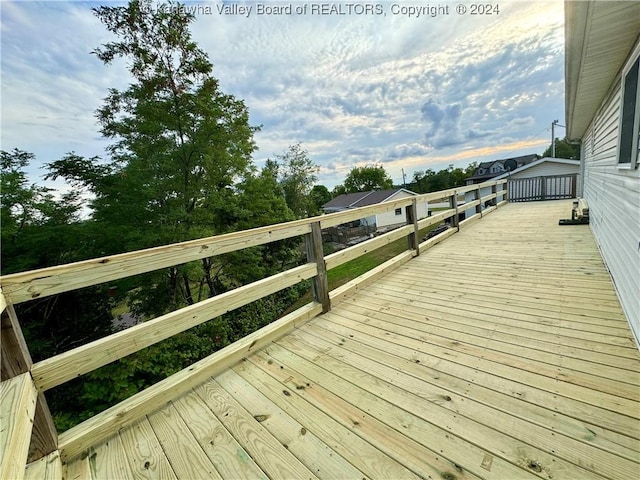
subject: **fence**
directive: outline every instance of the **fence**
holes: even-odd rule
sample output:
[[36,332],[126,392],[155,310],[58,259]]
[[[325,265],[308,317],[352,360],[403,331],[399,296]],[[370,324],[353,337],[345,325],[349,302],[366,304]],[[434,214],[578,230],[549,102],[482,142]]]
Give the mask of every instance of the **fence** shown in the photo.
[[509,179],[508,183],[509,201],[516,202],[551,200],[576,198],[577,184],[577,174],[545,176],[527,178]]
[[[207,378],[221,372],[249,354],[288,332],[303,322],[331,308],[331,303],[410,259],[456,232],[463,226],[506,203],[508,190],[496,188],[507,183],[505,179],[412,197],[347,211],[165,246],[0,277],[0,310],[2,314],[2,380],[0,391],[3,431],[0,448],[0,478],[22,478],[27,459],[34,460],[58,449],[63,459],[77,455]],[[36,363],[32,362],[13,305],[20,303],[227,253],[292,237],[305,237],[307,263],[166,314],[74,349]],[[59,435],[55,430],[43,393],[47,390],[235,309],[307,279],[311,279],[314,300],[297,310]],[[405,226],[327,256],[323,254],[322,230],[399,208],[405,209]],[[407,238],[407,250],[350,282],[330,292],[327,280],[328,270],[403,237]],[[447,198],[451,208],[421,220],[417,218],[417,201],[435,201]],[[452,228],[424,242],[419,243],[418,230],[451,218]],[[472,191],[475,199],[460,207],[457,196]],[[476,214],[463,221],[458,220],[461,209],[475,208]],[[479,189],[490,187],[491,194],[482,196]],[[495,201],[498,205],[483,208],[489,201]]]

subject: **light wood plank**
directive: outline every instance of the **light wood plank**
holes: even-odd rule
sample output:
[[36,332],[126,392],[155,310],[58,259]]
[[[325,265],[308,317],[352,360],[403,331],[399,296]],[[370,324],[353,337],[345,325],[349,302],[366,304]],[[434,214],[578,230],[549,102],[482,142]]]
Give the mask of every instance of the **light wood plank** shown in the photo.
[[195,392],[190,392],[174,402],[174,406],[197,441],[223,478],[256,478],[264,479],[268,478],[243,447],[239,444],[213,412]]
[[314,303],[306,305],[198,362],[137,394],[121,403],[62,433],[59,437],[59,446],[63,460],[75,457],[91,446],[100,442],[116,432],[121,428],[134,422],[143,416],[157,409],[168,401],[187,391],[204,380],[225,370],[245,356],[260,348],[319,314],[322,308],[319,304]]
[[505,354],[514,358],[520,357],[526,360],[531,370],[554,377],[561,376],[574,383],[585,385],[596,383],[598,387],[604,387],[611,393],[633,399],[637,396],[640,383],[640,374],[637,370],[640,366],[640,358],[635,364],[636,370],[628,371],[582,359],[567,357],[563,352],[549,351],[543,352],[526,346],[526,340],[516,345],[499,341],[491,334],[482,336],[472,335],[465,332],[457,332],[445,326],[439,327],[430,322],[417,321],[385,311],[377,312],[378,316],[371,316],[367,310],[347,317],[357,319],[384,330],[390,330],[413,338],[427,334],[432,340],[440,345],[447,346],[453,341],[458,343],[457,350],[485,358],[492,359],[492,351],[497,355]]
[[[431,290],[426,296],[425,300],[441,300],[445,302],[455,301],[456,305],[463,309],[472,309],[485,312],[498,306],[501,311],[510,313],[514,318],[526,319],[531,316],[548,318],[567,325],[575,324],[576,328],[607,335],[627,337],[628,328],[622,321],[612,325],[603,324],[601,316],[593,315],[587,317],[586,312],[578,307],[574,308],[564,305],[554,309],[547,308],[539,302],[534,301],[524,301],[509,299],[499,299],[459,291],[449,293]],[[408,287],[390,281],[375,287],[392,295],[407,299],[421,299],[423,291],[420,287]],[[615,316],[618,320],[622,320],[620,311],[614,314],[608,314]]]
[[369,252],[386,245],[394,241],[404,237],[413,232],[413,225],[401,227],[358,244],[344,249],[326,256],[325,259],[327,269],[331,269],[336,267]]
[[382,276],[394,270],[409,261],[414,257],[414,252],[410,251],[405,251],[371,270],[335,289],[328,293],[332,302],[339,302],[361,289],[374,282]]
[[[416,417],[413,413],[401,409],[385,400],[370,394],[353,384],[334,375],[329,378],[325,372],[300,358],[287,361],[287,353],[277,346],[272,346],[248,359],[275,377],[288,388],[311,403],[326,411],[330,411],[335,418],[343,417],[357,434],[379,449],[420,475],[426,473],[432,476],[436,474],[460,476],[464,474],[468,478],[482,477],[484,473],[479,465],[490,452],[469,443],[451,432],[448,426],[439,427]],[[531,474],[497,458],[493,458],[491,472],[498,478],[534,478]],[[298,389],[297,385],[311,384],[310,388]]]
[[[290,390],[277,380],[269,375],[252,363],[248,361],[235,366],[233,370],[253,385],[260,385],[263,394],[297,421],[303,424],[308,430],[312,431],[324,442],[331,447],[339,451],[344,458],[370,478],[418,479],[417,475],[356,434],[353,430],[353,422],[357,417],[348,422],[349,427],[345,426],[345,422],[339,420],[333,412],[325,413],[296,394],[297,389]],[[283,393],[289,391],[289,395]]]
[[[612,354],[596,352],[589,349],[590,344],[586,341],[575,347],[563,345],[558,336],[547,332],[539,332],[522,328],[499,327],[493,322],[476,319],[471,320],[464,316],[435,316],[431,311],[427,317],[424,311],[416,312],[404,309],[401,317],[423,332],[428,333],[434,330],[438,331],[448,338],[455,339],[458,333],[462,333],[477,337],[472,343],[479,343],[490,337],[492,342],[497,342],[555,354],[561,353],[564,357],[579,359],[583,359],[588,356],[589,361],[583,360],[589,366],[592,362],[633,372],[637,378],[640,357],[623,357]],[[344,302],[341,309],[376,319],[392,322],[401,321],[396,315],[389,313],[390,309],[381,307],[377,304],[373,304],[366,308],[356,303]]]
[[88,460],[92,478],[96,480],[125,480],[133,477],[133,473],[131,470],[119,436],[115,435],[104,442],[90,449],[88,456]]
[[[331,315],[332,324],[338,324],[348,326],[364,333],[375,335],[383,335],[388,341],[399,345],[418,346],[424,342],[430,343],[429,351],[442,358],[447,358],[466,365],[474,365],[483,371],[513,379],[526,378],[528,383],[551,392],[574,399],[578,399],[594,406],[601,406],[624,414],[631,417],[637,417],[640,413],[637,400],[619,396],[606,392],[607,384],[596,379],[579,378],[574,374],[570,376],[561,372],[556,375],[549,371],[537,372],[541,367],[531,368],[529,362],[505,355],[491,354],[486,351],[480,356],[466,352],[464,346],[455,341],[448,344],[439,344],[429,337],[423,337],[416,339],[386,331],[382,333],[376,328],[363,323],[354,322],[333,314]],[[580,383],[591,383],[597,390],[585,386]],[[628,393],[629,397],[634,397],[632,388]]]
[[[416,394],[427,399],[443,399],[447,396],[459,395],[530,422],[598,447],[631,460],[640,461],[640,442],[626,435],[603,428],[601,424],[607,425],[625,423],[631,433],[639,431],[638,423],[605,410],[591,407],[580,402],[564,400],[560,402],[551,394],[506,379],[496,378],[450,362],[432,359],[429,353],[406,348],[398,348],[354,331],[346,331],[341,335],[310,325],[285,338],[288,341],[310,343],[328,354],[330,350],[340,352],[332,356],[340,360],[345,358],[339,343],[345,345],[348,339],[348,351],[358,356],[351,356],[350,364],[366,371],[372,370],[371,366],[380,363],[395,372],[403,372],[400,376],[409,375],[435,387],[428,391],[415,390]],[[448,407],[458,408],[457,403],[439,402]],[[386,381],[396,384],[397,379],[391,375]]]
[[307,264],[249,284],[140,324],[56,356],[34,364],[32,368],[32,373],[39,389],[46,390],[156,343],[223,314],[317,275],[317,265]]
[[219,479],[223,478],[193,436],[172,404],[149,416],[149,422],[173,470],[178,478],[196,478]]
[[177,478],[147,418],[146,417],[137,423],[119,432],[122,448],[128,460],[132,474],[132,478],[141,479],[165,479],[169,480]]
[[219,419],[267,475],[272,478],[276,477],[306,479],[313,479],[317,478],[311,471],[288,451],[287,447],[279,442],[255,419],[213,379],[206,383],[197,387],[195,391],[212,409]]
[[35,298],[39,298],[156,270],[242,249],[309,233],[312,219],[305,219],[283,224],[269,226],[207,238],[131,252],[21,273],[13,274],[0,277],[0,282],[7,297],[11,303],[16,304]]
[[[501,314],[499,329],[502,325],[545,332],[555,329],[556,335],[574,338],[597,343],[592,347],[601,351],[616,352],[622,356],[636,357],[637,353],[632,340],[627,337],[605,335],[601,333],[569,328],[561,328],[560,322],[548,317],[538,317],[531,315],[522,315],[512,312]],[[450,302],[435,299],[425,302],[415,297],[404,299],[382,288],[374,290],[375,287],[364,292],[361,296],[380,301],[403,304],[407,308],[415,308],[424,312],[443,314],[464,315],[470,318],[479,318],[486,319],[495,318],[496,309],[459,305],[454,305]],[[607,348],[599,343],[610,345],[615,348]],[[626,348],[630,352],[625,352]]]
[[505,368],[505,374],[499,370],[493,371],[477,367],[477,362],[462,362],[454,355],[436,355],[437,351],[430,347],[426,350],[420,342],[406,342],[402,344],[387,341],[387,335],[368,334],[355,328],[348,328],[333,322],[318,322],[308,328],[322,328],[345,338],[352,335],[366,340],[367,345],[413,361],[418,360],[422,364],[444,373],[450,373],[472,384],[482,385],[541,406],[545,406],[578,419],[585,419],[589,422],[640,440],[640,433],[636,422],[630,422],[628,416],[594,405],[585,405],[584,399],[580,398],[575,399],[558,395],[555,382],[543,377],[539,378],[529,374],[520,374],[516,371],[509,375],[509,370]]
[[[639,467],[640,454],[624,451],[633,458],[622,458],[581,441],[536,425],[529,420],[524,420],[502,412],[492,405],[486,405],[467,395],[459,398],[454,392],[435,388],[428,382],[397,369],[381,365],[377,362],[360,357],[346,348],[327,342],[318,343],[318,338],[308,336],[301,341],[296,341],[295,336],[291,335],[277,343],[294,354],[329,372],[333,372],[373,394],[438,425],[447,424],[451,431],[456,432],[455,424],[459,425],[457,431],[470,441],[474,435],[483,435],[484,428],[486,438],[497,434],[492,429],[516,439],[523,431],[527,431],[526,443],[542,451],[533,455],[539,462],[546,458],[546,463],[584,478],[583,474],[571,469],[570,464],[559,462],[558,458],[580,465],[596,474],[605,476],[611,474],[622,478],[632,475]],[[496,438],[483,444],[499,450],[501,438]],[[280,351],[278,358],[284,361],[296,358]],[[515,459],[522,450],[514,444],[512,453]],[[311,352],[316,344],[323,354],[314,356]],[[481,428],[475,427],[466,419],[481,424]],[[591,458],[591,464],[585,465],[584,458]],[[420,412],[430,412],[423,416]],[[438,413],[442,419],[437,421]],[[378,379],[388,383],[383,384]],[[350,340],[343,341],[350,344]]]
[[97,480],[92,475],[91,469],[89,463],[89,455],[84,455],[79,457],[64,465],[63,466],[63,480]]
[[261,393],[257,388],[241,377],[234,370],[227,370],[216,378],[219,384],[235,399],[244,406],[250,414],[291,452],[310,470],[320,478],[329,480],[338,478],[351,479],[362,479],[364,474],[350,463],[336,450],[331,448],[306,427],[295,420]]
[[63,467],[60,456],[57,450],[44,457],[47,462],[46,480],[59,480],[63,479]]
[[47,456],[40,459],[32,462],[27,465],[25,471],[24,480],[43,480],[46,478],[47,466]]
[[22,479],[24,476],[36,407],[37,391],[29,373],[24,373],[0,383],[0,479]]

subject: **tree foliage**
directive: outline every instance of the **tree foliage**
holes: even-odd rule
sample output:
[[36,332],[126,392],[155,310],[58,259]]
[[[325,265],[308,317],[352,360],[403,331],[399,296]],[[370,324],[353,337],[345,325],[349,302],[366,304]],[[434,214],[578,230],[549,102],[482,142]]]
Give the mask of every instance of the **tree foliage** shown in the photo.
[[278,186],[282,193],[287,205],[297,218],[304,218],[314,214],[316,210],[311,198],[311,191],[317,180],[317,174],[320,168],[312,162],[306,150],[302,148],[301,143],[292,145],[282,154],[275,156],[275,160],[268,159],[265,167],[278,181]]
[[[92,52],[107,65],[119,58],[127,60],[133,83],[123,91],[112,89],[96,113],[103,136],[113,141],[107,149],[109,159],[86,158],[72,152],[48,164],[48,179],[63,178],[73,186],[73,192],[56,200],[50,191],[27,183],[23,169],[34,156],[20,151],[2,155],[3,177],[2,223],[3,261],[6,252],[12,262],[3,262],[3,270],[18,271],[155,246],[286,221],[308,214],[314,209],[309,197],[317,170],[299,144],[259,171],[252,162],[256,127],[249,124],[249,112],[242,101],[221,91],[208,57],[194,42],[188,29],[195,17],[182,8],[153,8],[150,0],[133,0],[126,6],[94,8],[94,13],[116,38]],[[42,358],[112,332],[112,306],[123,306],[143,321],[273,274],[304,261],[298,239],[289,239],[150,273],[28,304],[28,319],[36,319],[25,327],[29,342]],[[276,319],[301,293],[297,285],[143,350],[56,389],[49,395],[59,428],[64,429]],[[90,195],[91,216],[84,220],[79,220],[80,192]]]
[[[576,160],[580,160],[580,144],[571,144],[566,137],[562,139],[556,138],[555,141],[555,158],[572,159]],[[549,145],[545,151],[543,152],[542,157],[552,157],[552,145]]]
[[320,214],[322,211],[322,206],[331,200],[332,196],[326,186],[322,185],[315,185],[312,189],[310,193],[310,197],[314,210],[313,214]]
[[464,169],[456,168],[452,165],[437,172],[432,169],[422,170],[414,172],[413,177],[413,182],[407,186],[417,193],[425,193],[442,190],[464,185],[466,178],[472,176],[477,164],[474,162]]
[[384,190],[393,188],[393,182],[382,165],[377,164],[360,167],[353,167],[345,179],[342,189],[338,188],[335,192],[344,193],[353,193],[374,190]]

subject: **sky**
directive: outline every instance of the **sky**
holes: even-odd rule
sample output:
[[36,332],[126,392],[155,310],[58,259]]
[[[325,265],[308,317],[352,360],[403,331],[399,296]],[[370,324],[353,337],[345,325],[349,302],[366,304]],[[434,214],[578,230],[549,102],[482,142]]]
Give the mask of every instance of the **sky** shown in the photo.
[[[564,119],[564,26],[562,1],[499,1],[483,14],[472,15],[473,4],[464,0],[453,2],[382,1],[361,3],[312,1],[230,2],[201,0],[185,3],[197,17],[192,26],[193,39],[208,53],[223,92],[245,100],[252,125],[263,125],[255,137],[258,148],[253,157],[257,166],[299,142],[319,168],[318,182],[332,189],[356,166],[382,164],[397,185],[403,183],[403,170],[408,181],[419,170],[465,167],[470,163],[543,152],[551,142],[551,121]],[[73,151],[80,156],[108,158],[94,114],[111,88],[126,89],[131,81],[124,60],[105,66],[90,51],[114,39],[91,12],[91,6],[123,4],[118,2],[43,1],[0,1],[1,149],[33,151],[37,158],[28,171],[31,181],[44,184],[42,166]],[[556,129],[557,136],[564,137],[563,128]]]

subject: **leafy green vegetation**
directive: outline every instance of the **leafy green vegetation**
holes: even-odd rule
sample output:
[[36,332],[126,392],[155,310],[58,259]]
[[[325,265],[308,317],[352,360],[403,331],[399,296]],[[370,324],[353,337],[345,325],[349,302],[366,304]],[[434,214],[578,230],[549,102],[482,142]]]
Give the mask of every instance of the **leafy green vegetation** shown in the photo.
[[[315,185],[318,168],[299,143],[257,168],[252,158],[256,148],[253,137],[260,127],[249,125],[249,113],[243,101],[221,91],[207,55],[192,41],[189,28],[195,17],[182,9],[155,9],[148,0],[134,0],[125,6],[94,8],[94,12],[115,39],[92,52],[107,66],[117,59],[126,60],[133,81],[125,91],[111,89],[97,115],[102,135],[111,142],[107,148],[108,158],[86,158],[73,152],[46,165],[46,179],[64,179],[73,189],[62,195],[28,182],[26,172],[35,155],[18,149],[1,152],[2,275],[35,269],[289,221],[318,213],[331,196],[327,187]],[[127,314],[146,321],[306,262],[300,237],[188,263],[68,293],[43,298],[15,305],[33,360],[48,358],[115,333],[114,317]],[[65,430],[271,322],[310,298],[308,281],[269,296],[151,346],[46,392],[59,431]],[[329,283],[332,290],[407,249],[406,239],[401,239],[329,271]],[[372,188],[391,188],[391,180],[381,166],[355,168],[345,182],[350,191]]]

